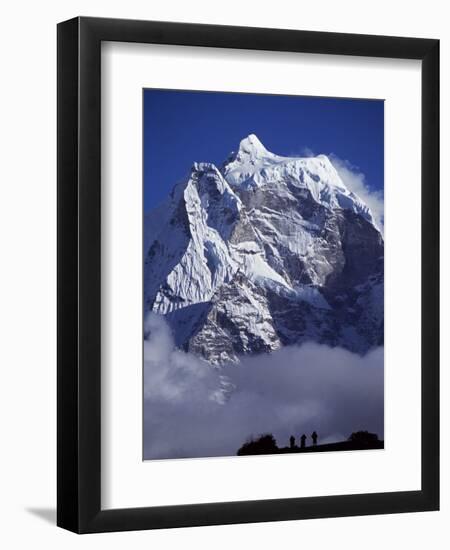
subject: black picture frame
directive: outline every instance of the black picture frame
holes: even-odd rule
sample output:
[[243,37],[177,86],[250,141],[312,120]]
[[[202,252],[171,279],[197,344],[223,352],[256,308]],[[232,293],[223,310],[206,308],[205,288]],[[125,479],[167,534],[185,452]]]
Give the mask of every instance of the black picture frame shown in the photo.
[[[85,533],[362,515],[439,510],[439,40],[424,39],[178,23],[78,17],[58,24],[58,128],[58,302],[57,501],[57,525],[77,533]],[[416,59],[422,61],[422,297],[421,417],[422,421],[421,471],[422,490],[413,491],[215,503],[101,510],[101,348],[100,173],[101,162],[100,133],[101,122],[100,53],[102,41],[146,43],[392,58]]]

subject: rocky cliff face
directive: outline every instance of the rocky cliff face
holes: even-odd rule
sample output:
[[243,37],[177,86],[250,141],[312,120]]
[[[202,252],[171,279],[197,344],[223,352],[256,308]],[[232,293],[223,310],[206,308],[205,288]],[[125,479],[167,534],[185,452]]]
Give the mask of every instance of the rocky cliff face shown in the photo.
[[288,345],[310,341],[343,347],[361,354],[383,342],[383,238],[368,208],[359,197],[347,189],[327,157],[295,158],[280,157],[266,150],[256,136],[250,135],[241,142],[238,151],[231,154],[220,168],[208,163],[195,163],[187,180],[175,187],[165,204],[146,215],[144,227],[144,312],[151,311],[163,315],[172,329],[178,346],[203,357],[215,365],[238,360],[239,355],[266,352]]

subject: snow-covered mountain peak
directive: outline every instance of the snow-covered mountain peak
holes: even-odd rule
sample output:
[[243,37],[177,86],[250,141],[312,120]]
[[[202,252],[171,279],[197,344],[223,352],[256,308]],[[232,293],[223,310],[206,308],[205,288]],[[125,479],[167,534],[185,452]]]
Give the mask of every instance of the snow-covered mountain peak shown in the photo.
[[283,157],[268,151],[253,133],[241,141],[238,151],[230,155],[220,169],[211,162],[194,162],[187,178],[177,184],[166,202],[145,217],[145,310],[164,315],[174,333],[177,345],[200,355],[216,365],[235,359],[241,354],[267,352],[283,345],[297,344],[310,340],[334,346],[339,345],[362,353],[382,342],[383,240],[369,210],[362,200],[347,188],[327,155],[311,157]]
[[316,202],[332,210],[340,209],[349,210],[361,215],[375,226],[373,215],[365,203],[345,185],[330,159],[324,154],[311,157],[286,157],[275,154],[267,150],[255,134],[251,134],[240,142],[239,151],[231,154],[221,168],[221,174],[234,191],[265,189],[269,192],[277,192],[283,194],[296,195],[302,190],[308,192]]
[[241,156],[256,159],[262,158],[270,154],[255,134],[250,134],[241,141],[239,145],[238,155],[240,154]]
[[226,192],[232,193],[231,189],[216,166],[212,163],[203,162],[199,163],[195,162],[192,167],[190,175],[188,180],[187,187],[190,185],[194,185],[200,194],[215,192],[216,191],[222,194]]
[[237,151],[230,154],[228,158],[222,166],[221,171],[227,181],[232,185],[239,185],[244,182],[256,172],[282,158],[268,151],[255,134],[250,134],[241,140]]

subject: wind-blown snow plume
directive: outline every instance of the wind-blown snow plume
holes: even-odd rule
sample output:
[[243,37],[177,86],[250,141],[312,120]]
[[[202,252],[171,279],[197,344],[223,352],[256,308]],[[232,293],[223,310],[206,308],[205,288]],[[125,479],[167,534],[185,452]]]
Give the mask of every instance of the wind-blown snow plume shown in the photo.
[[337,156],[333,154],[329,156],[332,163],[345,185],[365,202],[370,209],[373,215],[375,223],[380,232],[384,233],[384,195],[382,191],[374,191],[368,187],[365,176],[360,170],[348,161],[341,159]]

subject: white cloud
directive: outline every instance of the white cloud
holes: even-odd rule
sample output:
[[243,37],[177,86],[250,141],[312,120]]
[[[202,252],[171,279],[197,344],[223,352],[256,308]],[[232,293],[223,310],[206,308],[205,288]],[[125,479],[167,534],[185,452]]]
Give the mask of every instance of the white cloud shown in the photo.
[[280,349],[274,353],[242,358],[241,364],[226,365],[221,369],[214,368],[199,358],[176,349],[168,327],[162,317],[151,313],[146,320],[145,329],[148,338],[144,343],[144,458],[165,458],[233,455],[249,436],[270,432],[274,434],[280,446],[286,446],[291,433],[297,438],[303,433],[308,435],[317,430],[321,442],[339,440],[360,429],[372,431],[383,437],[383,348],[373,350],[363,357],[340,348],[331,348],[312,343]]
[[[314,157],[315,155],[313,151],[313,150],[308,147],[302,147],[300,151],[300,156],[303,157]],[[293,156],[295,156],[294,154]]]
[[[327,155],[341,178],[348,189],[358,195],[370,209],[374,218],[375,223],[379,230],[384,234],[384,195],[383,191],[375,191],[368,186],[366,179],[365,174],[361,172],[359,168],[347,160],[342,159],[333,153]],[[293,152],[291,156],[310,157],[317,156],[315,152],[308,147],[303,147],[297,152]]]
[[330,160],[348,189],[358,195],[370,209],[374,217],[375,222],[378,228],[383,232],[384,222],[384,195],[382,191],[373,191],[367,184],[365,176],[356,166],[352,165],[349,161],[340,159],[335,154],[329,155]]

